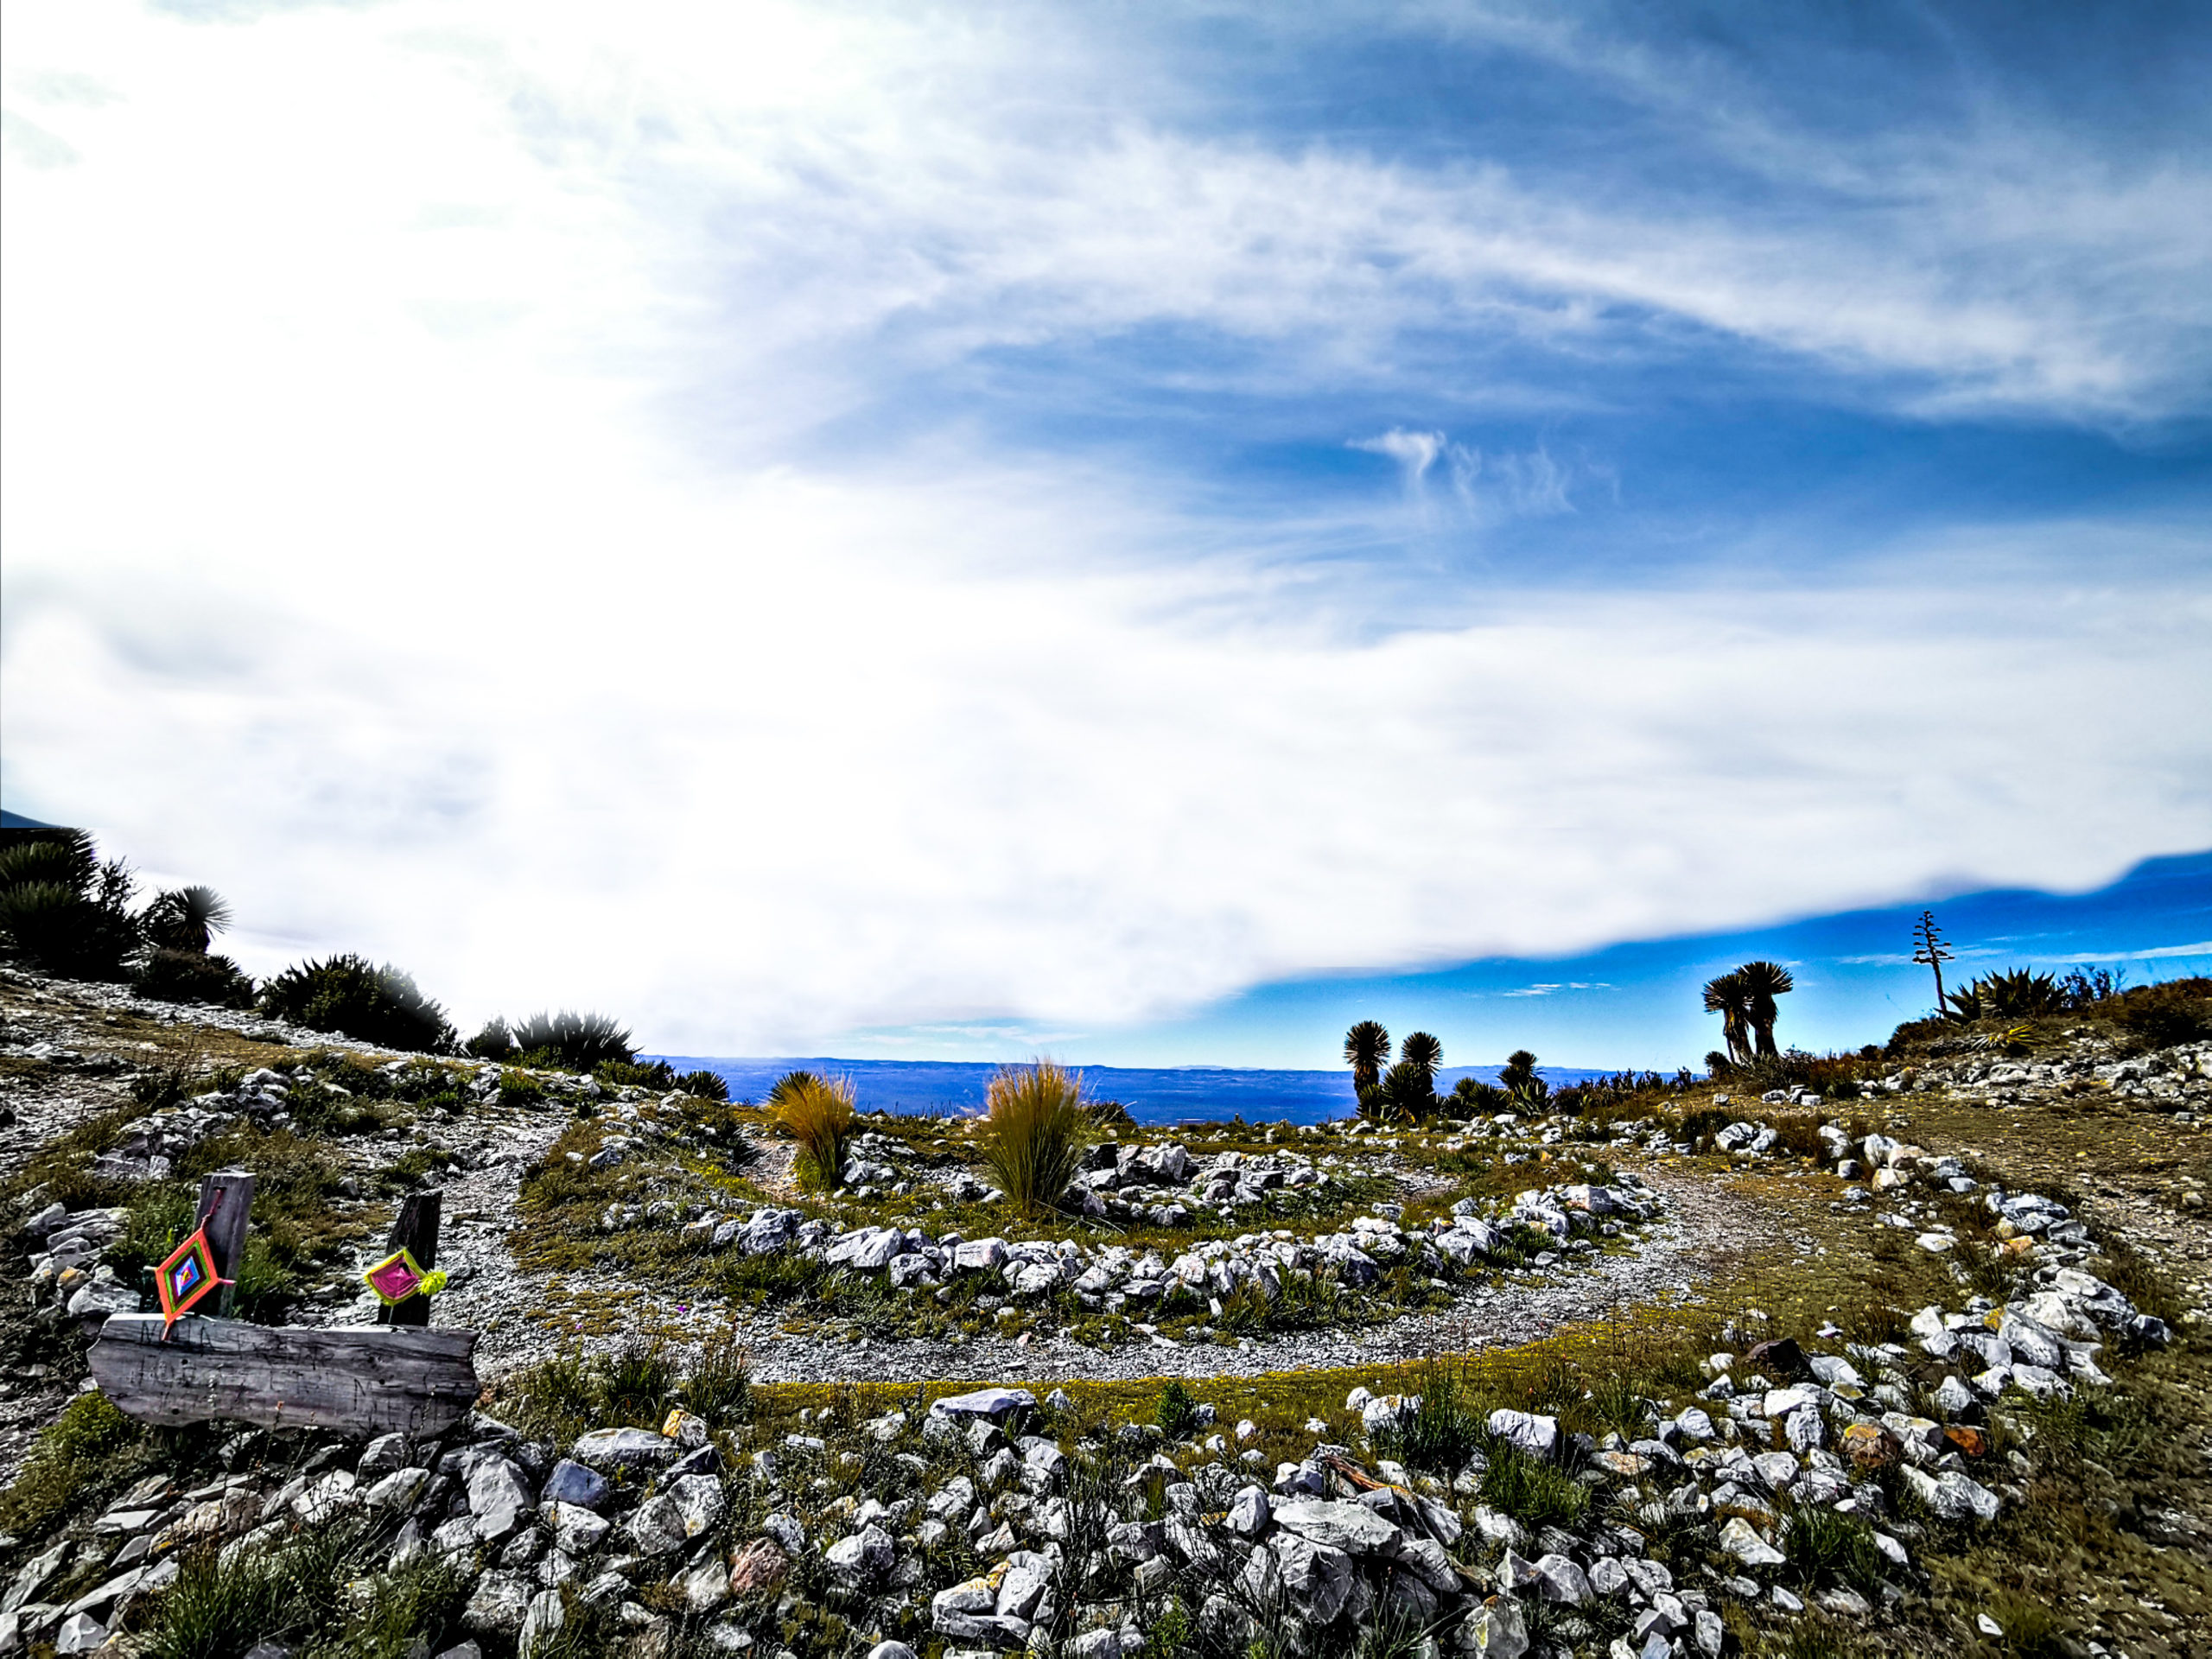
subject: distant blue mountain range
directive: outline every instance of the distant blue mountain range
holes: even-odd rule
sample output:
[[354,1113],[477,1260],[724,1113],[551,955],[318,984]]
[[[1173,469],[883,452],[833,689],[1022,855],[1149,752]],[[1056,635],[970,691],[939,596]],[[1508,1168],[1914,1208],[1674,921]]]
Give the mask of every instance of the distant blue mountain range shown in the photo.
[[[1140,1123],[1241,1117],[1249,1122],[1316,1122],[1350,1114],[1353,1105],[1350,1070],[1306,1071],[1198,1066],[1154,1069],[1097,1065],[1080,1067],[1087,1090],[1096,1099],[1119,1101]],[[845,1077],[853,1082],[860,1109],[922,1114],[950,1114],[981,1110],[995,1065],[974,1063],[851,1059],[833,1057],[726,1058],[666,1055],[646,1057],[666,1060],[679,1070],[706,1069],[725,1078],[734,1099],[758,1101],[784,1073],[799,1069]],[[1495,1083],[1498,1068],[1449,1068],[1438,1072],[1440,1091],[1446,1091],[1464,1075]],[[1538,1068],[1555,1087],[1605,1074],[1573,1068]]]

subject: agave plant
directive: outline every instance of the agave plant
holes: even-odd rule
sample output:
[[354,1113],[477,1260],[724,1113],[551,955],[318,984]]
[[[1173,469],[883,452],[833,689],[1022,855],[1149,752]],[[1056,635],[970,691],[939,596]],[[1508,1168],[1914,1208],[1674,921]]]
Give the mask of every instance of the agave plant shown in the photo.
[[1434,1110],[1436,1104],[1432,1074],[1411,1060],[1401,1059],[1385,1072],[1381,1081],[1361,1098],[1361,1116],[1384,1121],[1408,1124],[1421,1121]]
[[1956,1023],[1970,1023],[1981,1019],[2021,1020],[2063,1012],[2072,1006],[2068,988],[2061,984],[2055,975],[2021,968],[1987,974],[1947,995],[1944,1017]]
[[198,885],[162,892],[148,906],[140,919],[149,941],[159,948],[203,955],[209,950],[213,936],[227,930],[233,918],[228,904],[210,887]]
[[1372,1020],[1357,1022],[1348,1031],[1344,1046],[1344,1060],[1352,1067],[1356,1097],[1362,1096],[1378,1084],[1382,1070],[1389,1062],[1392,1042],[1385,1027]]

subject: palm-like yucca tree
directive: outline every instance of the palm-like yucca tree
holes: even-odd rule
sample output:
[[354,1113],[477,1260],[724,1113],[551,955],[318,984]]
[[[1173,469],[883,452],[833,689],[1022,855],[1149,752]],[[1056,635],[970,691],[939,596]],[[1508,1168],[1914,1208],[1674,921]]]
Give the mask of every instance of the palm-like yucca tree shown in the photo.
[[1410,1065],[1424,1077],[1433,1093],[1435,1073],[1441,1064],[1443,1055],[1440,1041],[1430,1033],[1417,1031],[1406,1038],[1400,1048],[1401,1062]]
[[227,930],[233,918],[229,905],[213,888],[196,885],[162,892],[149,905],[143,919],[149,938],[162,948],[204,955],[208,951],[213,935]]
[[1771,1057],[1777,1053],[1772,1033],[1779,1013],[1775,998],[1794,990],[1794,980],[1789,971],[1779,963],[1763,959],[1746,963],[1734,971],[1746,995],[1746,1017],[1755,1036],[1759,1057]]
[[1356,1096],[1362,1096],[1378,1084],[1382,1070],[1389,1063],[1391,1052],[1391,1040],[1386,1029],[1378,1022],[1370,1020],[1357,1023],[1348,1031],[1344,1047],[1344,1059],[1352,1067]]
[[1709,980],[1701,989],[1705,1010],[1722,1015],[1724,1039],[1731,1064],[1743,1064],[1753,1056],[1749,1020],[1751,994],[1739,969]]

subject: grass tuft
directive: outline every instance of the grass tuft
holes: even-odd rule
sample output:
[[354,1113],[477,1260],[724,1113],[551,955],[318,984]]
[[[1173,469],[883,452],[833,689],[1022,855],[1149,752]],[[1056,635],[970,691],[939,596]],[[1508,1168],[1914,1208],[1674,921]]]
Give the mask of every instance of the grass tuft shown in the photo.
[[1034,1214],[1057,1205],[1080,1167],[1084,1151],[1100,1137],[1097,1118],[1084,1103],[1078,1075],[1041,1058],[1028,1066],[1002,1068],[992,1079],[987,1091],[988,1108],[979,1141],[979,1155],[1010,1201],[1025,1213]]
[[1569,1526],[1580,1516],[1588,1503],[1588,1490],[1554,1465],[1531,1458],[1506,1442],[1494,1446],[1479,1487],[1483,1501],[1534,1530],[1548,1525]]
[[796,1073],[779,1083],[771,1113],[777,1127],[799,1143],[795,1173],[802,1185],[826,1190],[841,1185],[848,1146],[854,1135],[855,1120],[853,1088],[849,1080],[822,1078],[808,1073]]
[[1411,1467],[1446,1476],[1454,1475],[1490,1441],[1485,1414],[1478,1404],[1460,1367],[1445,1360],[1434,1358],[1424,1363],[1415,1380],[1420,1402],[1408,1421],[1377,1437],[1378,1450],[1386,1443],[1396,1457]]

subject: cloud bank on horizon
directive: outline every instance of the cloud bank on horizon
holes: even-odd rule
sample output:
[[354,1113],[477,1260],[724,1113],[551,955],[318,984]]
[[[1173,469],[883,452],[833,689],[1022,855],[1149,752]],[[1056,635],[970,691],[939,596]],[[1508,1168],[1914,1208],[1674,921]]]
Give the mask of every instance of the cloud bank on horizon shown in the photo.
[[2212,846],[2207,414],[2212,414],[2212,21],[2186,7],[2086,20],[2071,8],[1768,9],[1740,25],[1669,7],[969,8],[23,1],[5,12],[0,765],[12,810],[94,825],[154,874],[209,880],[248,918],[248,967],[349,947],[405,962],[467,1020],[553,1001],[617,1008],[670,1052],[810,1052],[854,1031],[1077,1032],[1089,1046],[1300,974],[1573,951],[1887,901],[1941,886],[2094,887],[2144,856]]

